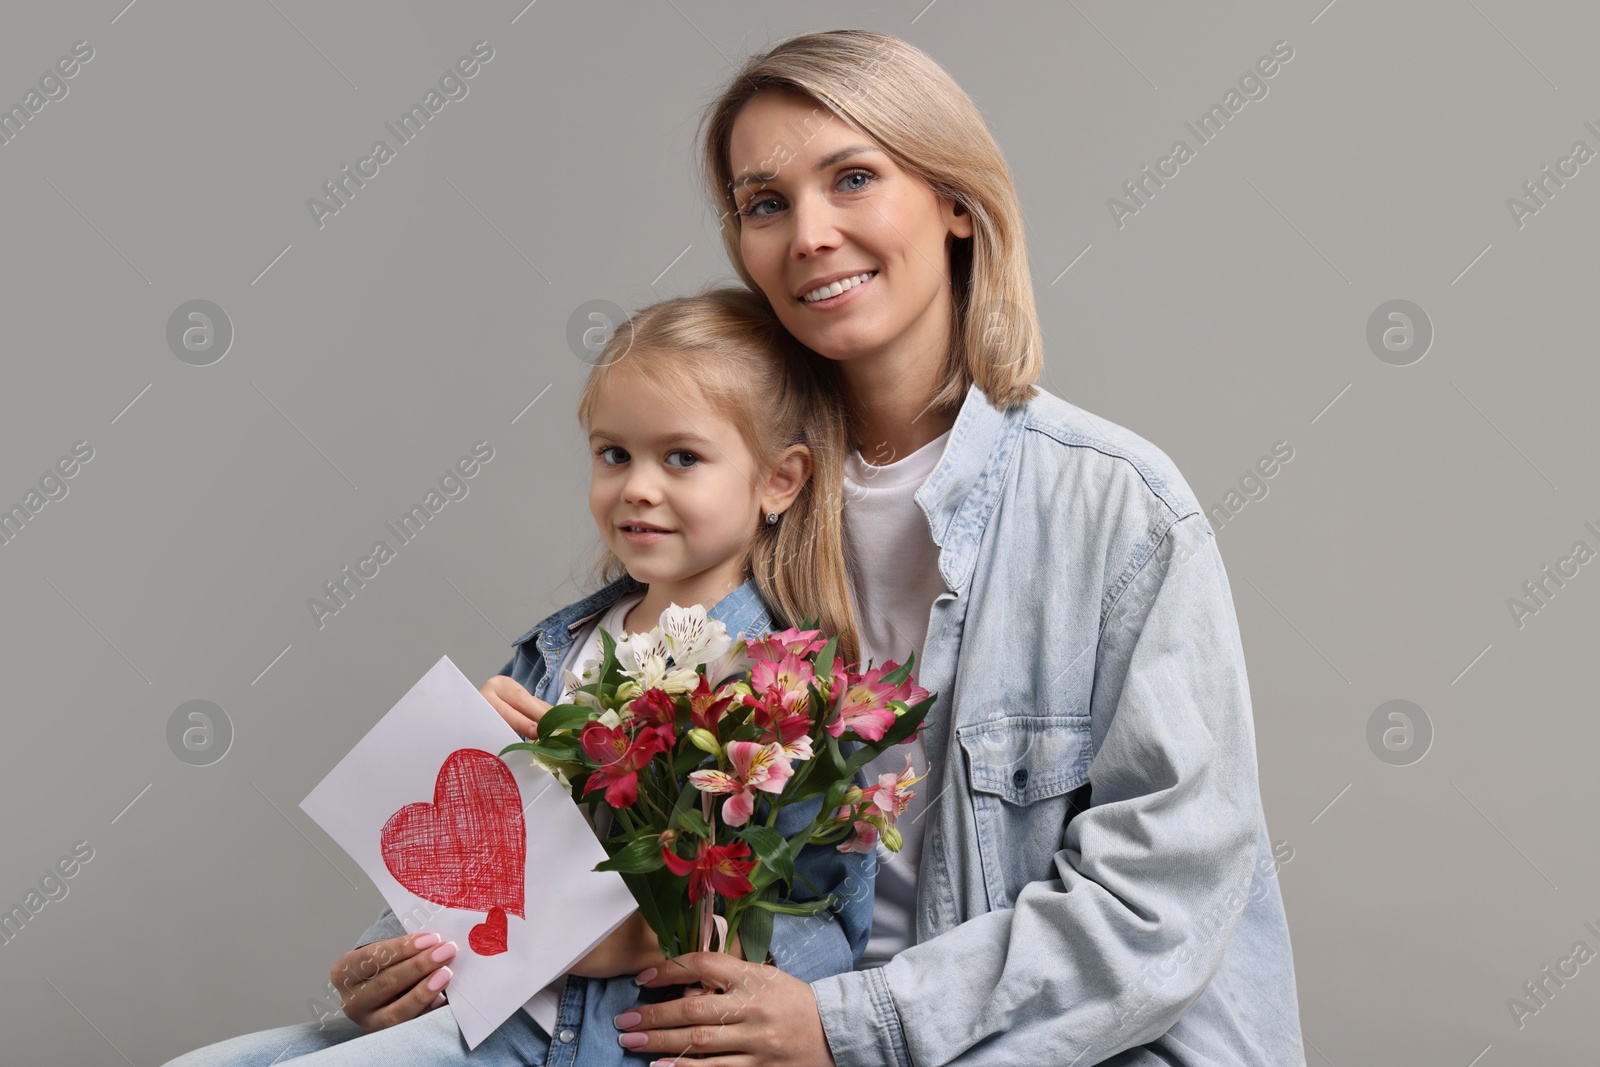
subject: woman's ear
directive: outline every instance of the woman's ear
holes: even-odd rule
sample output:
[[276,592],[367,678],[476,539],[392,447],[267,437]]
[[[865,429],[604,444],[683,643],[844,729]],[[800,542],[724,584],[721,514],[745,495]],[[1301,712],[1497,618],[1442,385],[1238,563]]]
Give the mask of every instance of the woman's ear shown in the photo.
[[966,207],[953,197],[941,198],[941,214],[949,232],[956,238],[970,238],[974,232],[974,226],[972,214]]
[[768,512],[784,512],[791,506],[812,475],[812,459],[810,449],[804,444],[795,444],[785,451],[768,477],[763,495],[763,515]]

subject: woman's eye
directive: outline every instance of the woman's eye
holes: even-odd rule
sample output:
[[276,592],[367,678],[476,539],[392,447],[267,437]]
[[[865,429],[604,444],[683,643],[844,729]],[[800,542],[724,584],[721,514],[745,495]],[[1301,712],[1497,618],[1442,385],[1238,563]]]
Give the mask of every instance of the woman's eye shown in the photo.
[[[626,461],[627,457],[626,451],[619,446],[603,446],[596,450],[596,454],[601,460],[609,465]],[[612,452],[621,453],[622,459],[612,460],[607,458],[607,454]]]
[[750,217],[763,217],[772,213],[760,210],[765,205],[778,203],[775,197],[765,197],[757,199],[752,199],[739,213]]
[[674,456],[688,457],[689,463],[678,469],[685,469],[699,462],[699,457],[694,453],[684,450],[676,450],[668,454],[669,461]]
[[856,178],[864,179],[861,183],[847,186],[844,191],[855,192],[863,190],[875,176],[869,171],[857,169],[847,172],[841,176],[838,184],[842,185]]

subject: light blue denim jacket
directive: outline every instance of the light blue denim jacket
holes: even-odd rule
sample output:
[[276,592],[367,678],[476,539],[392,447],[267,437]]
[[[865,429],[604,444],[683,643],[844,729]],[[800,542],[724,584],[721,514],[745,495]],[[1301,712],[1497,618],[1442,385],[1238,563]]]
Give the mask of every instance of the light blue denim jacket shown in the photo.
[[[792,898],[803,902],[834,891],[842,898],[836,911],[813,917],[775,915],[769,952],[775,966],[806,981],[850,970],[866,948],[871,925],[875,860],[872,854],[842,853],[828,846],[807,846],[796,860],[796,874],[823,892],[815,896],[797,881]],[[570,977],[559,1004],[555,1040],[521,1011],[507,1025],[525,1026],[549,1046],[542,1063],[550,1067],[609,1067],[617,1064],[644,1065],[659,1057],[624,1051],[618,1043],[613,1018],[638,1003],[677,999],[682,988],[640,989],[627,975],[604,979]],[[515,641],[516,651],[502,670],[542,700],[555,705],[561,696],[560,667],[580,628],[622,598],[646,588],[626,575],[541,621]],[[708,617],[721,621],[731,635],[760,636],[774,625],[752,581],[747,580],[708,609]],[[799,832],[817,815],[821,797],[781,809],[774,827],[787,837]],[[407,933],[387,907],[355,947]],[[866,785],[865,777],[858,773],[857,783]]]
[[928,520],[947,590],[934,603],[917,678],[937,698],[923,736],[934,772],[922,785],[931,801],[917,892],[916,943],[883,966],[811,982],[837,1067],[1070,1064],[1298,1067],[1304,1060],[1290,941],[1259,793],[1251,704],[1232,594],[1208,519],[1171,460],[1150,442],[1046,392],[1004,413],[974,386],[965,398],[941,459],[914,497]]

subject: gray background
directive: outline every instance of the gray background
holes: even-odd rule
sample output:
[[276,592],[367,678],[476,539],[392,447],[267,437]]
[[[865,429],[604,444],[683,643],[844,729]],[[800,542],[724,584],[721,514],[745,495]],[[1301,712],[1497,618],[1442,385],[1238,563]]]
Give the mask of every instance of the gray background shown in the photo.
[[[310,3],[306,0],[8,5],[0,38],[0,103],[13,104],[79,39],[96,55],[0,154],[5,387],[0,402],[0,504],[12,505],[79,439],[95,456],[0,554],[6,774],[0,789],[0,904],[11,907],[79,839],[96,855],[0,955],[0,1027],[11,1064],[151,1064],[229,1034],[309,1019],[331,965],[382,907],[375,889],[296,804],[441,653],[480,682],[503,664],[511,637],[575,596],[595,538],[573,405],[584,368],[564,342],[568,316],[587,299],[634,306],[734,277],[690,169],[698,113],[741,57],[793,33],[855,25],[902,35],[941,62],[982,107],[1018,182],[1048,358],[1044,386],[1163,447],[1210,506],[1281,439],[1295,454],[1219,532],[1248,655],[1268,829],[1294,853],[1281,871],[1312,1065],[1590,1063],[1600,965],[1588,965],[1519,1029],[1506,1002],[1600,923],[1600,867],[1592,847],[1598,563],[1590,563],[1519,629],[1506,602],[1600,524],[1593,325],[1600,162],[1589,164],[1519,229],[1505,202],[1600,123],[1599,14],[1588,4],[1470,0],[1235,2],[1224,5],[889,3]],[[481,438],[496,450],[471,487],[319,630],[305,604]],[[496,50],[469,88],[319,231],[306,205],[480,39]],[[1282,39],[1295,58],[1122,229],[1106,204]],[[168,316],[191,299],[215,301],[236,330],[230,352],[207,368],[180,362],[165,342]],[[1420,304],[1437,332],[1425,359],[1397,368],[1368,349],[1366,319],[1392,298]],[[176,707],[213,700],[236,732],[225,759],[203,768],[176,759],[164,731]],[[1423,708],[1435,735],[1424,760],[1394,767],[1368,746],[1368,718],[1394,698]]]

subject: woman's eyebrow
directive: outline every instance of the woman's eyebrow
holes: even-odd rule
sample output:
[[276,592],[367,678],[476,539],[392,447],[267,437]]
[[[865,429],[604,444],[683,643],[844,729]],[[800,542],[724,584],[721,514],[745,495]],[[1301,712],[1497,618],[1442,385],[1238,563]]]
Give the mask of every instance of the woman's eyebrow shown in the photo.
[[[824,171],[854,155],[868,153],[881,153],[880,149],[868,144],[858,144],[842,148],[818,160],[813,168],[814,173]],[[735,180],[732,184],[732,188],[735,192],[749,185],[768,183],[779,177],[777,170],[769,173],[760,173],[748,175]]]

